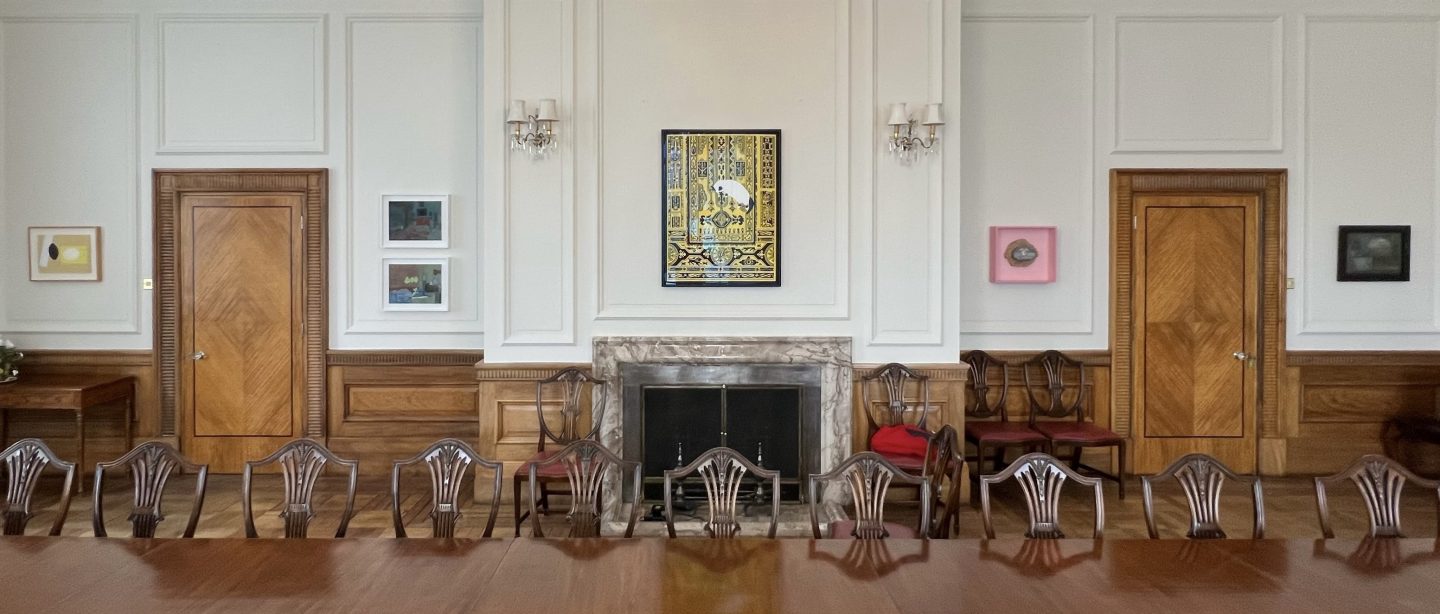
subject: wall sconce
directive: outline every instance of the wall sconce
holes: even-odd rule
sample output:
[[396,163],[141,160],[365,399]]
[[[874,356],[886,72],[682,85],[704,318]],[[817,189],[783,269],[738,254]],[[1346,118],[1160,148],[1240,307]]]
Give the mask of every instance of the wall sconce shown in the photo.
[[928,138],[915,137],[917,121],[909,116],[906,103],[894,103],[890,108],[888,124],[892,130],[889,140],[889,151],[903,163],[913,161],[922,150],[927,156],[938,143],[939,137],[938,128],[944,124],[939,103],[926,104],[924,120],[918,123],[929,128]]
[[506,121],[513,129],[511,137],[511,150],[524,149],[535,158],[541,158],[556,148],[558,141],[553,125],[558,121],[555,99],[540,99],[535,114],[528,114],[525,100],[513,100],[509,109]]

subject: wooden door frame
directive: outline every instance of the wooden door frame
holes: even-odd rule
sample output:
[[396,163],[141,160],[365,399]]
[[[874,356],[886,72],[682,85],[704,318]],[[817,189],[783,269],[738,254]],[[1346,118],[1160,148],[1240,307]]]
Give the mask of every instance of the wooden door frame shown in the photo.
[[1259,320],[1257,346],[1260,351],[1257,367],[1256,460],[1257,473],[1264,469],[1266,440],[1280,437],[1279,379],[1285,344],[1287,177],[1286,169],[1112,169],[1110,176],[1111,206],[1111,272],[1112,426],[1116,432],[1133,440],[1137,437],[1132,424],[1134,414],[1133,357],[1134,328],[1133,225],[1136,194],[1245,195],[1256,197],[1260,204]]
[[186,193],[254,194],[295,193],[304,194],[302,286],[304,382],[304,437],[320,438],[325,437],[326,354],[328,339],[328,239],[327,235],[328,169],[155,169],[153,173],[154,227],[154,317],[160,403],[160,435],[167,438],[178,438],[183,430],[178,409],[181,388],[179,355],[181,319],[179,217],[181,198]]

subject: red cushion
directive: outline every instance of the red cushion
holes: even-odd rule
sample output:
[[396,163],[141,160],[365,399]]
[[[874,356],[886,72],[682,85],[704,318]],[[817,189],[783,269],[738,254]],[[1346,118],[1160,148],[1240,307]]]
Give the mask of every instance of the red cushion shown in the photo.
[[[527,481],[531,465],[548,459],[555,455],[557,451],[552,450],[539,451],[529,459],[520,465],[515,475],[519,479]],[[555,463],[548,465],[540,465],[537,473],[539,477],[548,478],[556,477],[565,478],[567,474],[565,463]]]
[[971,441],[987,443],[1012,443],[1043,442],[1047,437],[1022,422],[993,422],[967,422],[965,426],[966,438]]
[[923,455],[908,455],[886,454],[882,453],[881,456],[892,463],[898,468],[909,473],[922,474],[925,468],[925,463]]
[[1088,422],[1036,422],[1035,429],[1043,434],[1053,441],[1060,442],[1094,444],[1124,441],[1122,437],[1107,429]]
[[[852,520],[846,519],[829,523],[829,538],[852,538],[856,523]],[[918,537],[914,527],[892,523],[884,523],[890,538],[905,539],[912,539]]]
[[871,438],[871,450],[886,456],[909,456],[919,458],[923,458],[926,452],[930,434],[927,430],[908,425],[894,425],[879,428]]

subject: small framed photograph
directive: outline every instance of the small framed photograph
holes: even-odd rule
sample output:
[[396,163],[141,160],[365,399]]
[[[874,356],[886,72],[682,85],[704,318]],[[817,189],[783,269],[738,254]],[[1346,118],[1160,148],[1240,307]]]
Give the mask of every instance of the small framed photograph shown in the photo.
[[31,281],[101,281],[101,255],[100,228],[93,226],[83,227],[29,227],[29,257]]
[[412,259],[392,258],[383,260],[385,298],[384,311],[449,311],[449,279],[448,258],[426,259]]
[[995,283],[1053,283],[1056,279],[1056,226],[992,226],[990,230],[990,282]]
[[1339,226],[1337,282],[1410,281],[1410,246],[1411,226]]
[[386,195],[382,199],[386,223],[384,229],[383,248],[449,248],[449,196]]

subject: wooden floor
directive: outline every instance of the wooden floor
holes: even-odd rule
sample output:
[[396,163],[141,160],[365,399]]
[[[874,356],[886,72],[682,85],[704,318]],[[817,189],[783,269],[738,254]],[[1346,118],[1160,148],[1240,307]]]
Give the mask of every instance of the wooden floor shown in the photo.
[[[1265,483],[1267,538],[1311,539],[1320,537],[1310,478],[1266,478]],[[239,476],[228,475],[212,476],[197,537],[214,538],[244,536]],[[357,513],[349,527],[349,537],[393,537],[388,481],[362,478],[356,503]],[[1145,538],[1146,534],[1138,479],[1129,485],[1126,501],[1118,500],[1112,483],[1106,490],[1106,538]],[[1410,487],[1403,497],[1402,517],[1407,537],[1436,537],[1436,500],[1434,494]],[[1362,537],[1368,522],[1357,491],[1347,488],[1334,491],[1330,498],[1337,537]],[[277,476],[258,476],[256,481],[255,498],[258,530],[263,537],[279,537],[284,531],[278,515],[280,486]],[[326,476],[317,490],[317,515],[309,534],[316,537],[333,535],[343,503],[343,480]],[[1024,531],[1025,509],[1013,481],[995,493],[996,537],[1020,537]],[[1187,521],[1184,499],[1177,486],[1169,485],[1156,488],[1157,517],[1163,537],[1183,537]],[[194,476],[173,476],[164,508],[169,517],[159,528],[160,537],[177,536],[186,522]],[[402,513],[412,536],[428,536],[428,482],[418,478],[403,485]],[[1251,518],[1248,489],[1228,485],[1223,501],[1223,524],[1231,537],[1249,537]],[[1062,501],[1062,523],[1069,537],[1089,537],[1092,507],[1078,488],[1069,485]],[[121,478],[107,485],[105,510],[111,536],[129,535],[126,519],[130,506],[128,485]],[[43,534],[53,521],[59,482],[42,482],[37,492],[36,516],[30,522],[28,534]],[[91,536],[91,495],[74,497],[63,533],[70,536]],[[469,500],[456,535],[479,538],[488,509],[471,507]],[[978,538],[984,535],[977,507],[964,506],[960,513],[960,538]],[[513,534],[510,506],[504,503],[497,519],[496,537]],[[915,521],[914,506],[892,505],[886,519],[906,523]],[[543,517],[547,535],[563,535],[565,523],[563,512]],[[529,535],[528,525],[521,534]]]

